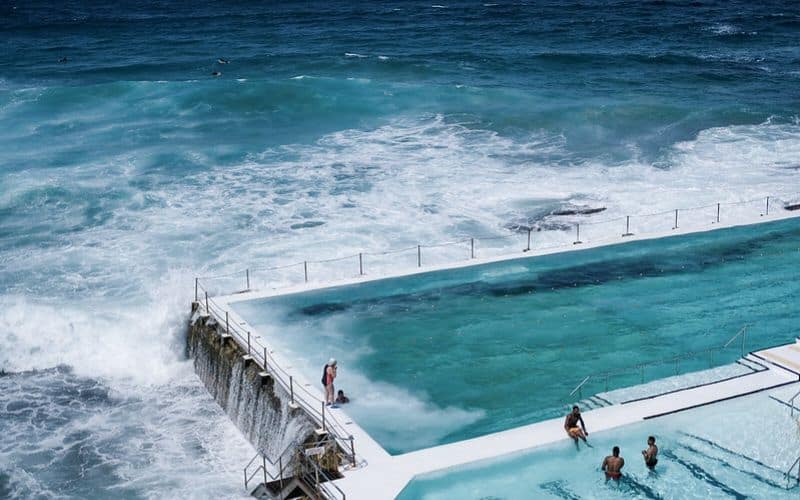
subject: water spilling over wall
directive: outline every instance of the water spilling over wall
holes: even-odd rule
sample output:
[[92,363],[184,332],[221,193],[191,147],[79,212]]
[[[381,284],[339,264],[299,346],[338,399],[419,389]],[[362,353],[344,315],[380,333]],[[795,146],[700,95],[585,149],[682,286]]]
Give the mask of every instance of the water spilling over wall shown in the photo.
[[187,344],[187,353],[194,361],[195,371],[215,400],[225,411],[249,441],[270,460],[275,460],[292,442],[305,442],[315,429],[313,423],[302,410],[289,408],[290,395],[270,377],[262,378],[259,374],[261,368],[254,362],[243,359],[244,354],[233,341],[223,339],[216,323],[210,317],[198,315],[195,307],[188,327]]

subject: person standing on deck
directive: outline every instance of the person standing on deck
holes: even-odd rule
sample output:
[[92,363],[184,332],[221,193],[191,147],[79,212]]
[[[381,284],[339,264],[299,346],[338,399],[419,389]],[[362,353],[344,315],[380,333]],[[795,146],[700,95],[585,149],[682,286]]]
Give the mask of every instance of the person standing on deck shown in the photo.
[[337,360],[331,357],[329,361],[325,366],[323,376],[323,383],[325,387],[325,399],[326,405],[330,406],[335,403],[335,394],[334,383],[337,373]]

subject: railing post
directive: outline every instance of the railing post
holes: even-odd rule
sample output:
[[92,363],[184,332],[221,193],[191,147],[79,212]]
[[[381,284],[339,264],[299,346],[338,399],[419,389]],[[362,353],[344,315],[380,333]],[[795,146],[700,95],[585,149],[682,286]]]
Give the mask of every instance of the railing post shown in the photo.
[[290,375],[289,380],[290,378],[290,401],[293,405],[294,404],[294,400],[293,381],[293,376]]
[[766,198],[766,210],[765,215],[769,215],[769,201],[770,197],[768,195]]
[[745,341],[747,328],[746,324],[743,328],[742,334],[741,353],[741,357],[743,358],[745,354]]
[[279,482],[281,490],[282,492],[284,487],[283,482],[283,473],[282,456],[280,456],[279,459],[279,471],[278,469],[279,481]]
[[229,334],[229,314],[227,310],[226,309],[225,316],[225,330],[226,334]]
[[717,209],[716,222],[719,223],[720,221],[720,203],[717,203]]
[[247,331],[247,354],[250,355],[251,355],[251,335],[250,331]]
[[641,382],[643,385],[644,381],[644,364],[642,364],[641,366],[640,364],[641,376]]
[[363,260],[362,253],[360,253],[358,254],[359,260],[359,273],[362,277],[364,275],[363,268]]
[[678,209],[675,209],[675,221],[673,229],[677,229],[678,227]]
[[210,312],[208,300],[208,293],[209,292],[205,291],[205,306],[207,314],[211,315],[210,314]]
[[249,269],[246,269],[246,290],[250,290],[250,280]]
[[527,231],[527,247],[524,251],[526,252],[531,250],[531,228],[528,228]]
[[473,259],[475,258],[474,251],[474,238],[470,238],[471,259]]
[[675,375],[678,375],[679,373],[679,358],[676,357],[675,362]]
[[580,241],[580,223],[576,224],[576,241],[572,244],[579,244],[583,243]]
[[322,412],[322,430],[325,431],[326,429],[325,410],[326,403],[325,402],[321,402]]
[[265,346],[263,349],[263,365],[264,371],[268,373],[267,353],[267,349]]
[[306,284],[308,281],[308,272],[307,261],[304,261],[304,280]]
[[630,231],[630,216],[626,216],[626,228],[625,233],[622,235],[623,237],[630,236],[633,234]]
[[421,245],[417,245],[418,253],[418,267],[421,267]]
[[713,356],[714,352],[712,349],[710,352],[710,367],[713,367]]
[[352,465],[354,468],[357,464],[356,457],[354,449],[354,437],[351,435],[349,438],[350,442],[351,452],[352,461]]
[[199,287],[199,278],[196,277],[195,280],[195,301],[196,303],[199,299],[198,291]]
[[267,477],[266,462],[266,458],[262,453],[262,469],[265,488],[267,484]]

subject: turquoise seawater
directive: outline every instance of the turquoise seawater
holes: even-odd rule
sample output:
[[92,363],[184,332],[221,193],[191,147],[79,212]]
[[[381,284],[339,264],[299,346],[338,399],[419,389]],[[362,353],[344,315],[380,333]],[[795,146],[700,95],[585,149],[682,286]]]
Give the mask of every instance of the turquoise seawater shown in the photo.
[[[674,357],[722,346],[747,324],[746,351],[793,341],[797,334],[798,265],[800,261],[800,218],[786,221],[503,262],[238,303],[233,307],[314,381],[330,355],[338,359],[340,368],[338,386],[353,398],[346,411],[391,453],[398,453],[482,435],[562,415],[566,407],[581,398],[569,394],[587,375],[594,378],[582,387],[585,396],[676,374]],[[741,356],[741,337],[725,350],[683,358],[677,367],[681,374],[733,362]],[[640,370],[636,365],[664,360]],[[606,372],[621,372],[610,376],[606,386]]]
[[[0,445],[0,496],[97,498],[124,491],[132,497],[229,497],[241,494],[240,469],[253,452],[203,391],[183,353],[183,332],[194,276],[457,239],[472,235],[503,236],[522,226],[561,228],[576,222],[775,195],[775,204],[797,200],[800,157],[800,48],[800,7],[790,2],[655,1],[431,2],[270,2],[11,0],[0,2],[0,305],[0,370],[5,374],[0,401]],[[552,217],[551,212],[576,207],[606,208],[596,216]],[[519,240],[496,240],[498,250],[519,250]],[[471,410],[456,410],[464,423],[476,417]],[[49,391],[62,386],[69,399]],[[370,262],[369,274],[385,271]]]

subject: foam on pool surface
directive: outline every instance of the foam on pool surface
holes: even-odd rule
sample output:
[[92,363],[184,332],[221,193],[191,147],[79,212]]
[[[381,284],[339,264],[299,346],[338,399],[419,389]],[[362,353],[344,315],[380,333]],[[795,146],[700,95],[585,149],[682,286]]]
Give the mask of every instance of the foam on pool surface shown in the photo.
[[[582,446],[578,451],[571,442],[565,441],[522,454],[428,475],[412,481],[398,498],[402,500],[475,499],[507,499],[552,498],[556,499],[609,498],[681,499],[692,498],[797,498],[800,493],[795,474],[787,480],[785,472],[800,452],[800,424],[787,408],[769,397],[797,391],[798,383],[771,393],[763,393],[591,435],[592,449]],[[606,481],[598,466],[613,446],[619,446],[626,462],[623,481]],[[660,448],[659,461],[655,473],[645,469],[641,454],[649,435],[654,435]]]
[[[796,333],[800,221],[790,220],[704,233],[414,275],[231,304],[234,308],[311,381],[317,384],[325,361],[332,355],[340,361],[338,385],[353,397],[346,411],[391,453],[400,453],[495,432],[562,415],[564,406],[574,400],[567,395],[585,377],[721,345],[745,324],[749,324],[747,350],[792,341]],[[675,366],[665,363],[610,376],[610,390],[674,375]],[[728,364],[740,356],[740,345],[736,343],[713,357],[701,356],[681,361],[680,373]],[[583,396],[606,391],[605,381],[599,378],[585,385]]]

